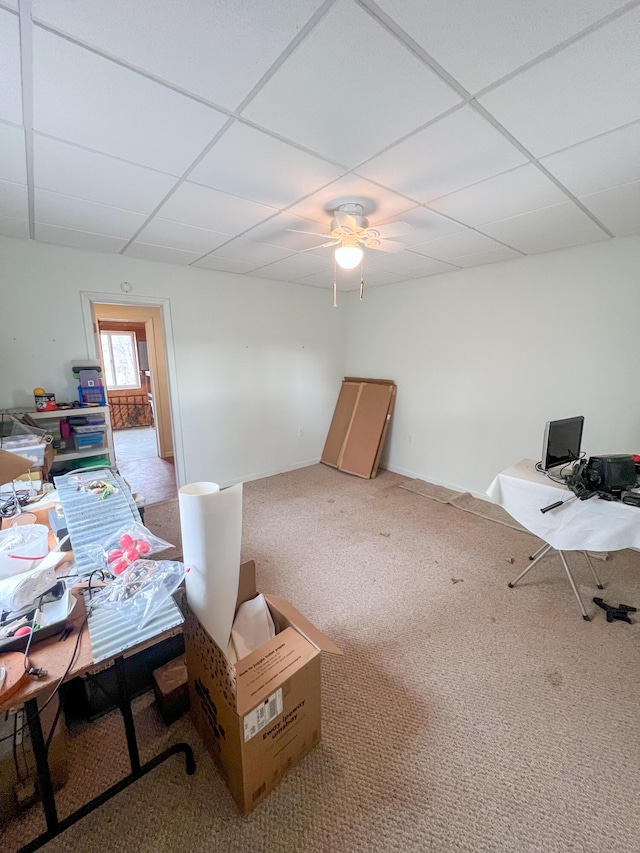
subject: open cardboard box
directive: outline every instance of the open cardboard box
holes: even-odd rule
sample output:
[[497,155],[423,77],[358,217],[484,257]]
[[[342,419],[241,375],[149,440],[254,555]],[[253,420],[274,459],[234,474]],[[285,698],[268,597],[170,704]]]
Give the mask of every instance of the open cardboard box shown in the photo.
[[[288,770],[294,766],[319,742],[321,733],[321,685],[320,652],[343,654],[329,639],[284,599],[264,594],[278,632],[275,637],[233,665],[187,606],[184,626],[191,711],[196,728],[218,765],[241,813],[247,814],[275,787]],[[250,561],[241,565],[236,606],[256,596],[255,562]]]

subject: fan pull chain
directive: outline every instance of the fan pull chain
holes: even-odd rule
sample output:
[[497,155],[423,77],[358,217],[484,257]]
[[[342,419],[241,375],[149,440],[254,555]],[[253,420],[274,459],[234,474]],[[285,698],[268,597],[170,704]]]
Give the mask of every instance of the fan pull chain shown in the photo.
[[361,268],[360,289],[360,300],[364,299],[363,298],[364,285],[363,270],[363,266],[364,254],[361,260]]
[[337,264],[334,256],[334,270],[333,293],[333,307],[337,309]]

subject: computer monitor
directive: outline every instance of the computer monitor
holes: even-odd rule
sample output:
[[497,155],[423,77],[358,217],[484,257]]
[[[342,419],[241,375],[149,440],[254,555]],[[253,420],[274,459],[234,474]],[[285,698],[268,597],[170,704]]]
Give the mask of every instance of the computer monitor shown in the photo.
[[546,422],[543,445],[541,466],[543,470],[569,463],[576,460],[580,457],[581,443],[584,421],[584,416],[582,416]]

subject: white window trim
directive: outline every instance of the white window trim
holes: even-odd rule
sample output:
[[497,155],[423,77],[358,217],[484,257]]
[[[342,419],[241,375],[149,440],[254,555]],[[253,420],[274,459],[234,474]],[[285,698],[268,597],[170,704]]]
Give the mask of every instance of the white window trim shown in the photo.
[[109,343],[109,353],[111,364],[112,374],[115,378],[115,365],[113,359],[113,352],[111,338],[114,335],[128,335],[132,341],[132,350],[135,361],[135,368],[138,379],[137,385],[108,385],[106,378],[106,369],[105,372],[105,382],[107,391],[141,390],[139,362],[137,347],[137,337],[135,332],[127,330],[100,330],[101,343],[103,336],[107,336]]

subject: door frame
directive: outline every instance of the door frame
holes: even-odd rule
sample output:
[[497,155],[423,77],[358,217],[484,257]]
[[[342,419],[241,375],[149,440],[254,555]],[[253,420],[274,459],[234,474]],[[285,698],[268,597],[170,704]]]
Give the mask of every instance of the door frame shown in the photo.
[[176,480],[178,488],[186,483],[185,457],[181,422],[173,330],[170,300],[166,298],[127,294],[119,294],[89,291],[80,291],[80,295],[88,358],[99,359],[101,354],[97,352],[96,337],[94,333],[94,316],[93,303],[129,306],[156,307],[161,310],[162,332],[166,357],[167,376]]

